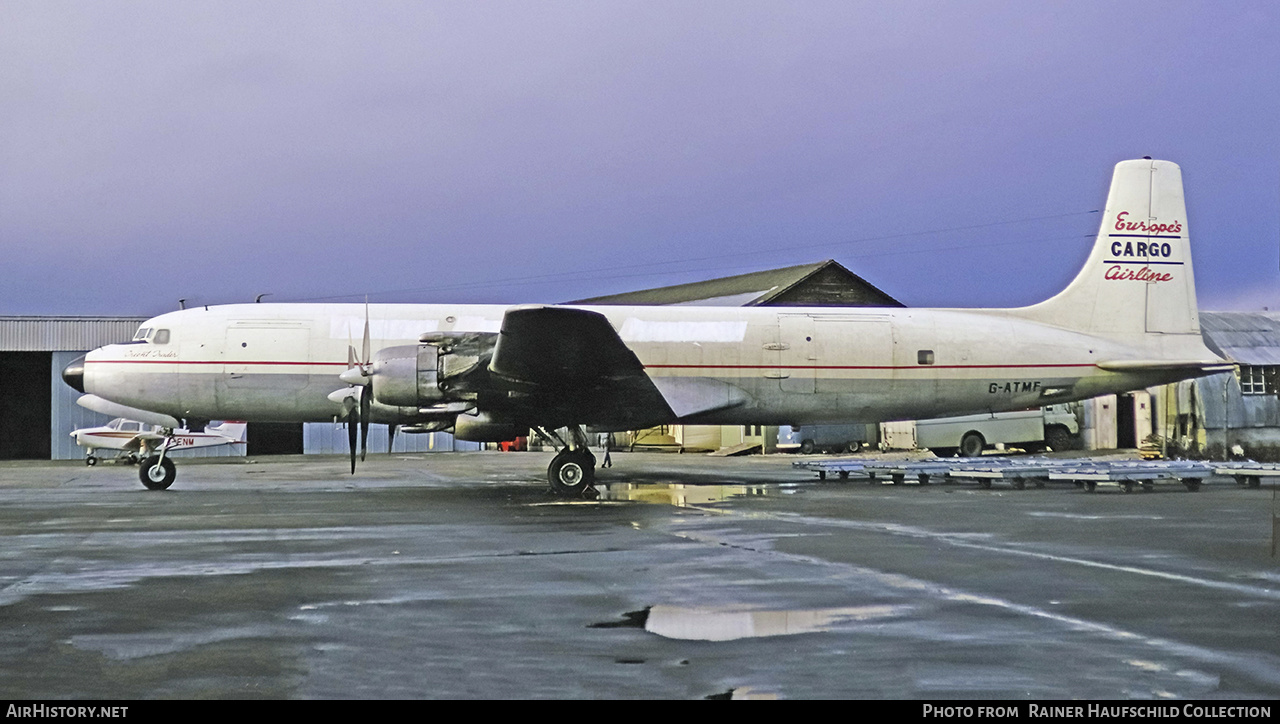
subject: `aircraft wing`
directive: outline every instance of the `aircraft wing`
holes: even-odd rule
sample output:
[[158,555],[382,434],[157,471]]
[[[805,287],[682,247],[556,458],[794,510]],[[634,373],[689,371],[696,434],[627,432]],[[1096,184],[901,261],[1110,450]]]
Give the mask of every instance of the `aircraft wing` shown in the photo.
[[548,306],[532,306],[513,308],[505,314],[489,369],[498,385],[506,388],[521,417],[537,416],[537,424],[552,425],[582,422],[596,426],[623,429],[648,426],[670,419],[673,411],[645,372],[644,367],[603,315],[589,310]]

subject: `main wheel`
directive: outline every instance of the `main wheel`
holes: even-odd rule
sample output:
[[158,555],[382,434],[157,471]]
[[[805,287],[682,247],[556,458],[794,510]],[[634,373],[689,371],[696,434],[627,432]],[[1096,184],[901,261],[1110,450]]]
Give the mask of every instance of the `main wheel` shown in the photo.
[[548,469],[548,479],[552,489],[557,495],[566,496],[580,495],[594,481],[594,457],[582,450],[574,451],[564,450],[555,456]]
[[962,438],[960,444],[960,452],[963,457],[980,457],[985,446],[985,441],[982,435],[976,432],[968,432]]
[[176,467],[170,458],[161,460],[159,456],[150,456],[141,463],[139,477],[144,486],[152,490],[163,490],[169,488],[176,477]]

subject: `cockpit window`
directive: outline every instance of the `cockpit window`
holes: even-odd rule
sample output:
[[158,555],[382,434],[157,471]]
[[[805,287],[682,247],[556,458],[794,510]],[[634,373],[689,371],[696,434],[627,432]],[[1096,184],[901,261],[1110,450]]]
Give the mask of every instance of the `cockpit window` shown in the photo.
[[170,331],[167,329],[159,329],[147,327],[142,327],[137,330],[132,340],[134,342],[146,342],[156,344],[168,344],[170,340]]

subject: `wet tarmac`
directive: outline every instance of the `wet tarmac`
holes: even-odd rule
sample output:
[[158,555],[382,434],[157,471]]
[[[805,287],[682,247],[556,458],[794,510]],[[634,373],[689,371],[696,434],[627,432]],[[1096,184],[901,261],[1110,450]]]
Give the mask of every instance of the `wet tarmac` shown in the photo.
[[1205,486],[1198,494],[1171,488],[1135,495],[1058,488],[1007,490],[945,485],[899,486],[816,480],[785,456],[729,458],[651,453],[613,453],[614,467],[600,471],[600,499],[565,501],[548,495],[543,477],[549,454],[374,455],[351,477],[343,457],[184,461],[173,489],[143,490],[134,467],[72,463],[0,463],[0,696],[8,698],[849,698],[1154,699],[1280,697],[1280,559],[1271,557],[1274,487]]

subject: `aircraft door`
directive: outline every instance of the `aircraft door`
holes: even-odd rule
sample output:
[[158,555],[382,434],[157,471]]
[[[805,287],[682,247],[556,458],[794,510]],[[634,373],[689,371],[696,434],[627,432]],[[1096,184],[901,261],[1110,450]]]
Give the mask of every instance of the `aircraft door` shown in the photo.
[[784,392],[793,393],[814,393],[816,389],[816,368],[819,363],[819,346],[815,336],[815,320],[807,315],[793,315],[783,314],[778,316],[781,363],[780,389]]
[[279,414],[282,421],[292,418],[297,409],[299,394],[309,383],[310,328],[301,323],[265,322],[237,322],[229,325],[226,332],[224,351],[224,371],[220,393],[220,407],[227,413],[266,411]]

